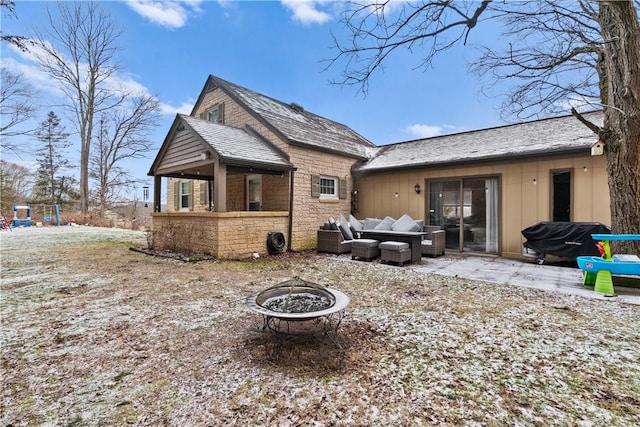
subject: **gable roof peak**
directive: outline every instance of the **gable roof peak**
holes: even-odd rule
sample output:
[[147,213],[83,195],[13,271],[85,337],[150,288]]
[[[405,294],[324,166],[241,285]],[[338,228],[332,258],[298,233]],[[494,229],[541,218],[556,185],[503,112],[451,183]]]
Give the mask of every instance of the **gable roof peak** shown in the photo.
[[319,150],[332,152],[342,155],[360,159],[367,158],[376,146],[372,143],[345,125],[307,111],[299,104],[294,102],[286,103],[246,88],[210,74],[204,87],[193,109],[191,115],[195,114],[205,95],[208,91],[219,88],[237,103],[253,115],[256,119],[286,140],[289,144],[302,146]]

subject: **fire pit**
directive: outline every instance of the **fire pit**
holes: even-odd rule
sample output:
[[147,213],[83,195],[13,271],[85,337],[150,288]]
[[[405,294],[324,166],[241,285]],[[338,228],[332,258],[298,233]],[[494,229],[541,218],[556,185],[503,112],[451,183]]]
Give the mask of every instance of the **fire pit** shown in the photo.
[[263,330],[267,328],[274,332],[291,333],[290,322],[325,319],[324,326],[324,332],[332,331],[335,335],[342,318],[342,314],[349,302],[349,298],[343,293],[334,289],[323,287],[319,285],[296,277],[252,295],[246,299],[246,304],[249,309],[262,315],[264,320]]

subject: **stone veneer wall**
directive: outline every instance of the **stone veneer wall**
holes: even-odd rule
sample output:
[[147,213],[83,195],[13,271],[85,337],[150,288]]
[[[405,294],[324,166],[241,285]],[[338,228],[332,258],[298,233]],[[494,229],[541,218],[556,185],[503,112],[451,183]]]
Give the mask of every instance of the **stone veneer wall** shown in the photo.
[[[292,162],[299,168],[295,173],[294,205],[292,226],[293,230],[292,241],[292,247],[298,250],[317,248],[317,229],[330,217],[336,218],[341,214],[348,216],[351,208],[352,180],[350,174],[351,167],[355,161],[354,159],[300,147],[292,147],[291,154]],[[334,177],[347,180],[347,199],[322,200],[311,196],[311,175],[324,175]]]
[[153,248],[157,250],[169,250],[178,252],[204,254],[227,259],[236,259],[249,258],[254,252],[264,256],[268,254],[266,240],[270,231],[280,231],[287,235],[288,216],[287,212],[263,212],[189,213],[153,213]]
[[227,175],[227,196],[226,200],[228,212],[237,211],[244,211],[246,208],[245,175]]

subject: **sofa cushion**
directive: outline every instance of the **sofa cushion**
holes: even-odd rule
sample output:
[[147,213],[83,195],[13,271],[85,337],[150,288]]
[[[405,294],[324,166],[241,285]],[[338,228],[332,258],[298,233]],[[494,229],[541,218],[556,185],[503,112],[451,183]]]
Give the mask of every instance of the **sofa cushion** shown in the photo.
[[363,225],[363,229],[366,230],[373,230],[378,225],[382,222],[382,220],[377,218],[366,218],[364,221]]
[[404,214],[397,220],[392,224],[391,229],[398,232],[417,232],[421,230],[421,228],[408,214]]
[[330,229],[331,230],[339,230],[339,226],[338,225],[334,219],[333,217],[329,217],[328,221]]
[[380,242],[378,240],[372,239],[357,239],[352,242],[352,248],[355,247],[362,247],[366,248],[371,247],[375,247],[377,248]]
[[408,250],[410,246],[408,243],[404,242],[389,241],[385,241],[385,242],[380,243],[379,247],[382,251],[383,249],[387,250],[396,251]]
[[374,226],[374,230],[389,231],[393,229],[391,227],[395,221],[395,219],[389,216],[386,216],[375,228]]
[[346,219],[341,213],[338,218],[337,223],[339,228],[342,233],[345,240],[353,240],[353,235],[351,231],[349,223]]
[[352,230],[356,232],[361,231],[363,230],[363,226],[361,222],[356,218],[352,215],[350,213],[349,218],[349,224]]

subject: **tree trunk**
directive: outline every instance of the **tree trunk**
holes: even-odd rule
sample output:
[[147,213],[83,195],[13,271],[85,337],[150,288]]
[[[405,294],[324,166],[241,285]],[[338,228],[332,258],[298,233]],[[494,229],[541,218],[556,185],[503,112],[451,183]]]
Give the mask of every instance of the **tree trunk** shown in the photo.
[[[601,98],[604,109],[604,124],[601,138],[605,144],[607,160],[607,168],[611,206],[612,232],[640,234],[640,51],[640,31],[636,12],[631,1],[609,1],[600,3],[599,18],[604,44],[604,59],[599,65],[601,88]],[[640,254],[640,241],[626,241],[615,245],[614,252]]]

